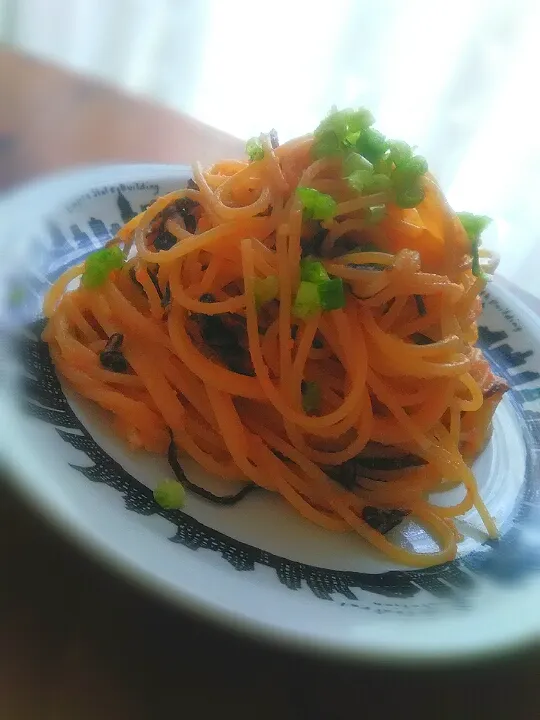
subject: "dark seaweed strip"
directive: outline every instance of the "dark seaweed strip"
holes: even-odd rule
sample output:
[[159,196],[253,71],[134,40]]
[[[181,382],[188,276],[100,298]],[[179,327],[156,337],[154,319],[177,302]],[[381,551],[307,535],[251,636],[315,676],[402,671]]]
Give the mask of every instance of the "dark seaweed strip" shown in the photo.
[[311,239],[302,239],[301,244],[302,248],[301,252],[302,258],[313,255],[314,256],[319,257],[321,254],[322,245],[329,231],[321,227],[319,222],[319,229],[315,233]]
[[[325,469],[327,474],[337,483],[350,490],[360,485],[365,477],[366,470],[373,470],[385,472],[407,469],[413,467],[419,467],[425,464],[424,460],[415,455],[409,454],[395,457],[368,457],[358,456],[347,461],[341,465],[329,467]],[[378,477],[377,481],[384,482],[388,481]]]
[[166,309],[169,305],[171,301],[171,291],[169,282],[166,283],[165,289],[163,293],[163,296],[161,300],[161,304],[164,309]]
[[154,241],[154,248],[159,251],[166,251],[171,249],[177,243],[178,239],[173,234],[166,230],[162,230],[156,237]]
[[[171,300],[171,292],[169,283],[167,283],[163,292],[161,290],[158,278],[158,271],[148,267],[148,274],[157,292],[161,302],[161,306],[165,309],[169,307]],[[131,265],[129,272],[130,277],[133,283],[136,284],[146,297],[146,293],[142,284],[137,280],[135,267]]]
[[99,354],[100,364],[107,370],[118,373],[125,373],[128,369],[128,364],[120,348],[123,342],[123,335],[120,333],[113,333],[109,338],[105,347]]
[[189,213],[185,213],[182,217],[183,217],[186,230],[191,233],[194,234],[197,228],[197,220],[195,216]]
[[[162,293],[159,284],[158,275],[158,271],[153,269],[149,267],[147,270],[149,276],[161,300],[163,298]],[[135,266],[132,265],[129,270],[129,276],[133,283],[137,285],[140,290],[146,295],[144,287],[138,280],[136,276],[136,271]]]
[[[230,370],[239,374],[250,376],[254,375],[249,354],[241,345],[240,336],[246,332],[246,320],[238,314],[225,313],[223,317],[218,315],[207,315],[203,313],[193,313],[191,317],[198,324],[202,339],[206,345],[214,351]],[[214,296],[208,292],[199,297],[201,302],[210,303],[215,302]]]
[[[170,430],[171,439],[168,450],[168,461],[177,479],[189,490],[195,494],[215,504],[230,506],[235,505],[253,491],[264,489],[252,483],[248,483],[235,494],[222,496],[216,495],[210,491],[197,485],[188,479],[179,462],[176,445]],[[370,506],[366,506],[361,513],[365,522],[378,532],[385,534],[398,525],[409,512],[399,509],[383,509]]]
[[[311,348],[316,349],[322,349],[324,346],[324,341],[318,332],[317,332],[312,342]],[[291,337],[294,341],[296,339],[298,331],[298,325],[291,325]]]
[[377,272],[386,270],[388,266],[378,263],[348,263],[347,267],[354,269]]
[[139,290],[140,290],[145,294],[143,285],[139,282],[136,276],[136,272],[134,264],[133,266],[132,264],[129,270],[129,274],[130,278],[134,284],[138,286]]
[[425,460],[413,454],[404,454],[404,455],[393,457],[369,457],[357,456],[350,461],[364,468],[375,470],[386,471],[398,470],[422,466],[426,464]]
[[106,352],[102,351],[100,354],[100,362],[103,368],[116,373],[125,373],[128,369],[128,363],[122,352],[116,351]]
[[113,333],[109,338],[103,351],[104,352],[116,351],[120,349],[122,345],[124,338],[123,333]]
[[215,297],[210,293],[204,293],[204,294],[200,296],[199,301],[205,303],[211,303],[215,302]]
[[248,483],[235,494],[222,496],[216,495],[208,490],[197,485],[188,479],[183,470],[178,459],[177,449],[171,431],[169,430],[171,438],[168,450],[168,461],[175,475],[182,485],[195,494],[215,504],[231,506],[240,501],[250,493],[255,490],[263,489],[253,483]]
[[148,267],[147,271],[150,278],[156,290],[161,301],[163,300],[163,295],[159,283],[158,274],[159,270]]
[[362,519],[371,527],[382,534],[386,534],[400,523],[409,513],[407,511],[399,509],[384,509],[371,506],[366,506],[362,512]]
[[190,213],[199,206],[198,202],[192,199],[187,197],[182,198],[178,199],[164,210],[165,213],[169,207],[173,214],[179,214],[183,216]]
[[[170,249],[179,240],[165,229],[165,224],[168,219],[179,216],[183,219],[186,230],[193,234],[197,226],[197,219],[192,213],[199,206],[198,202],[187,197],[176,200],[162,210],[159,234],[154,243],[154,246],[165,250]],[[155,244],[158,243],[162,248]]]
[[410,337],[413,342],[417,345],[425,345],[432,344],[433,342],[434,341],[427,336],[421,333],[413,333]]
[[383,315],[384,315],[390,310],[393,305],[395,301],[395,298],[391,298],[383,307]]
[[270,216],[273,210],[273,206],[271,205],[269,205],[265,210],[257,214],[256,217],[265,217]]
[[427,312],[425,304],[424,299],[421,295],[415,294],[414,296],[419,316],[423,317],[424,316],[425,316]]
[[235,332],[231,328],[227,327],[221,318],[216,315],[208,315],[201,313],[195,313],[191,316],[199,325],[204,342],[214,350],[221,349],[227,350],[238,348],[238,338]]
[[323,469],[330,478],[348,490],[352,490],[361,484],[361,480],[365,478],[365,475],[360,467],[351,459],[338,466],[331,466],[323,467]]

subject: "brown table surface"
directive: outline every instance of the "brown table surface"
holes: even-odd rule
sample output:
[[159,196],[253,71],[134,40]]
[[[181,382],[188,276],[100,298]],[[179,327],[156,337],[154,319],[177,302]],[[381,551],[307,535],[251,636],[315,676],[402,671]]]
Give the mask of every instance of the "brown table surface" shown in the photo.
[[[540,718],[539,657],[533,652],[483,665],[437,670],[405,670],[341,666],[314,658],[296,657],[228,635],[165,606],[109,574],[66,543],[22,504],[9,488],[0,489],[0,720],[132,720],[177,717],[227,717],[259,719],[378,717],[489,718]],[[6,188],[40,174],[76,164],[122,161],[188,162],[195,157],[208,161],[223,155],[239,155],[242,142],[184,116],[25,57],[0,51],[0,187]]]

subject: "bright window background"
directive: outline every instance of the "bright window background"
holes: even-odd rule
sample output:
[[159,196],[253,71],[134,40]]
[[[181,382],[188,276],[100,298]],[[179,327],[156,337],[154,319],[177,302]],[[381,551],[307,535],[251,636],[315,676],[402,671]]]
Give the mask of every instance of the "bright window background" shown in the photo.
[[536,220],[540,181],[540,107],[537,74],[540,67],[540,3],[536,0],[361,0],[150,0],[0,0],[0,39],[23,50],[150,97],[243,138],[276,126],[282,139],[310,131],[331,106],[367,105],[373,110],[383,131],[419,145],[456,208],[492,214],[498,221],[492,241],[502,253],[504,271],[512,276],[537,274],[540,266],[531,267],[530,256],[539,239]]

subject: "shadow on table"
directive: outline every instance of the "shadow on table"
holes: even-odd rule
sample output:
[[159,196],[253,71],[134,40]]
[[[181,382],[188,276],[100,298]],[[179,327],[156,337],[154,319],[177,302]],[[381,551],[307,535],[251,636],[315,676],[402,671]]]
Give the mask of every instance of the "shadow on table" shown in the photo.
[[237,637],[178,612],[112,576],[69,545],[21,503],[9,489],[1,489],[0,522],[3,537],[0,546],[0,718],[58,720],[165,718],[192,712],[202,719],[233,712],[236,719],[347,718],[368,713],[378,718],[390,716],[452,718],[530,718],[540,716],[540,693],[537,683],[539,655],[530,653],[479,666],[463,666],[439,670],[379,668],[333,664],[319,659],[296,656]]

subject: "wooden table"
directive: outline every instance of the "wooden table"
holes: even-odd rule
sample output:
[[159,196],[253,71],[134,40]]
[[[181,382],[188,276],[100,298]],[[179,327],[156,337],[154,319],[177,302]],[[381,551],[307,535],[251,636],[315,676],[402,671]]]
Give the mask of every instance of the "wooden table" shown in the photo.
[[[261,719],[377,717],[488,718],[540,718],[540,693],[538,689],[538,656],[531,654],[484,666],[434,671],[332,666],[315,658],[295,657],[230,636],[180,614],[113,577],[72,548],[26,508],[6,487],[0,493],[0,719],[7,720],[146,720],[177,717]],[[76,164],[121,161],[185,162],[196,157],[209,161],[222,155],[238,155],[242,142],[183,116],[24,57],[0,51],[0,184],[3,189],[42,173]]]
[[25,57],[0,51],[0,190],[33,177],[59,169],[87,164],[119,162],[145,162],[170,163],[189,162],[196,158],[205,164],[224,156],[236,156],[243,151],[244,144],[240,140],[185,116],[162,107],[158,108],[145,100],[122,95],[116,90]]

